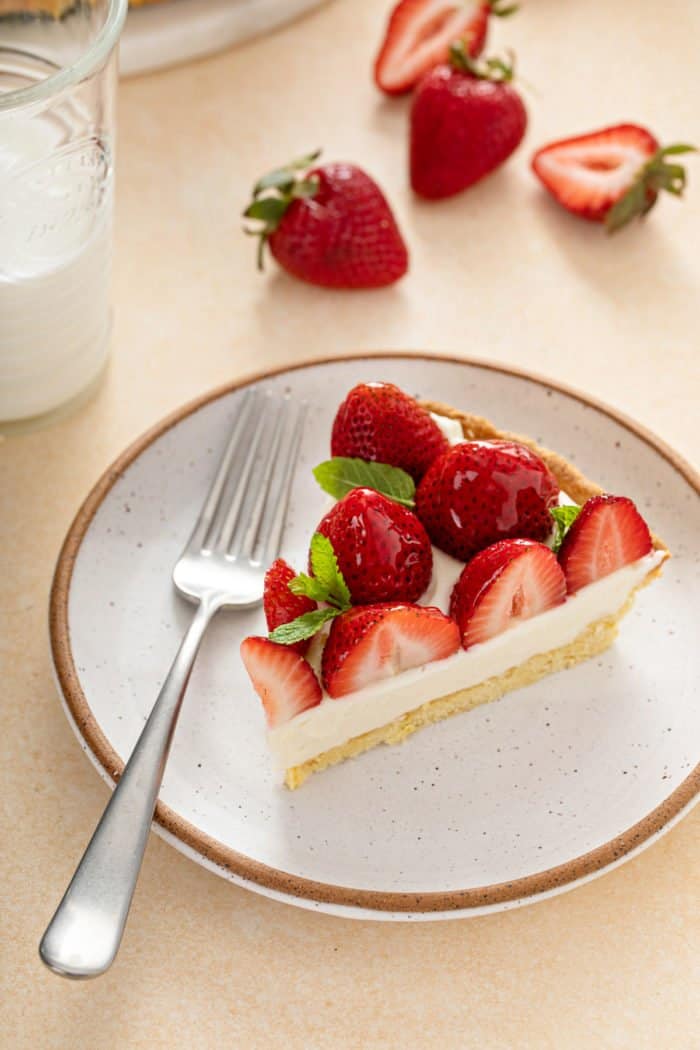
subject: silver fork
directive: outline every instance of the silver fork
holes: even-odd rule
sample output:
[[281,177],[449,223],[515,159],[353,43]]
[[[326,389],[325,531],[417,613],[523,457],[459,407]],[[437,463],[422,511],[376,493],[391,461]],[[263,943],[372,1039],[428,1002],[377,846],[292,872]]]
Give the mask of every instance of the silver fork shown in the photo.
[[250,608],[261,602],[265,568],[278,553],[306,408],[285,398],[272,398],[252,389],[245,396],[213,482],[189,540],[172,573],[176,589],[198,607],[153,708],[102,817],[39,946],[41,960],[56,973],[73,978],[94,977],[106,971],[117,954],[140,869],[170,746],[194,661],[206,628],[222,607]]

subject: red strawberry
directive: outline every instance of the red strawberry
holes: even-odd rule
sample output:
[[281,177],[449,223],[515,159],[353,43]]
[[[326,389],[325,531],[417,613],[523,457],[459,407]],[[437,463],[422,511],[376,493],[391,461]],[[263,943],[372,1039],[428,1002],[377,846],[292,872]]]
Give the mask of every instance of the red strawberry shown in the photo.
[[273,728],[286,722],[301,712],[320,703],[322,692],[317,678],[308,662],[291,647],[275,643],[264,637],[251,636],[244,639],[240,648],[241,656],[254,688],[261,700],[265,710],[268,727]]
[[339,697],[411,668],[452,655],[459,648],[460,638],[457,625],[436,608],[405,604],[388,603],[351,609],[334,620],[322,655],[322,680],[330,697]]
[[412,511],[372,489],[358,488],[351,491],[333,506],[318,525],[317,531],[329,539],[334,549],[340,570],[344,577],[355,605],[392,601],[415,601],[427,589],[432,573],[432,548],[424,527]]
[[[271,633],[275,628],[317,608],[317,603],[304,595],[296,595],[291,592],[288,585],[296,574],[289,564],[280,558],[273,563],[265,574],[263,604],[268,629]],[[310,645],[310,638],[288,646],[303,656]]]
[[433,460],[449,447],[448,441],[428,412],[411,397],[391,383],[368,383],[355,386],[340,405],[333,424],[331,443],[331,456],[355,457],[388,464],[401,468],[419,480]]
[[434,461],[419,485],[416,494],[416,510],[434,545],[465,562],[480,550],[501,539],[516,538],[546,539],[552,531],[552,520],[548,509],[556,504],[559,491],[558,483],[544,462],[528,448],[511,441],[475,441],[458,444]]
[[454,588],[451,599],[450,613],[459,626],[464,648],[487,641],[514,625],[564,602],[566,595],[566,584],[562,570],[551,550],[542,544],[525,539],[502,540],[479,552],[464,568]]
[[609,233],[619,229],[636,216],[643,216],[655,203],[660,190],[664,189],[680,196],[685,185],[685,170],[679,164],[668,164],[665,157],[693,150],[690,146],[676,145],[661,149],[656,138],[645,128],[631,124],[622,124],[579,136],[554,142],[537,151],[532,158],[532,168],[552,196],[569,211],[588,220],[606,223]]
[[477,56],[482,51],[486,38],[489,15],[505,16],[515,11],[515,6],[506,4],[499,0],[400,0],[391,13],[384,40],[375,63],[374,76],[378,87],[389,95],[397,95],[412,89],[420,78],[435,66],[448,60],[450,44],[460,39],[470,55]]
[[601,495],[588,500],[565,536],[559,554],[559,560],[566,578],[568,593],[573,593],[585,586],[648,554],[652,548],[652,541],[648,527],[631,500],[625,497]]
[[254,186],[252,203],[243,214],[263,226],[254,232],[261,237],[257,263],[261,269],[265,243],[269,243],[271,252],[281,266],[296,277],[316,285],[338,288],[372,288],[391,284],[404,275],[408,268],[408,253],[388,203],[376,183],[363,171],[354,165],[343,163],[328,164],[308,170],[319,153],[314,153],[264,177]]
[[465,49],[453,44],[451,51],[452,64],[438,66],[421,81],[414,96],[410,120],[410,173],[412,189],[427,199],[444,198],[460,192],[491,172],[508,158],[522,140],[527,125],[527,114],[521,98],[508,81],[512,78],[512,68],[495,58],[477,66],[466,54]]

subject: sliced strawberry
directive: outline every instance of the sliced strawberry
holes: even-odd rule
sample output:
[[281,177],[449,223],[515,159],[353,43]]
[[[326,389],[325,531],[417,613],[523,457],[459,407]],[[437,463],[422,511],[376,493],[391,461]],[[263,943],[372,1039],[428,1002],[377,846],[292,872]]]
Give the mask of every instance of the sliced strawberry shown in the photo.
[[[289,589],[289,582],[297,575],[289,564],[281,558],[275,561],[266,572],[264,582],[263,606],[268,629],[271,632],[280,625],[288,623],[300,616],[317,608],[317,603],[304,595],[295,595]],[[289,647],[301,655],[305,654],[310,643],[310,638],[293,644]]]
[[426,72],[447,60],[450,44],[461,39],[471,55],[477,56],[484,47],[489,16],[492,10],[498,14],[499,5],[493,0],[489,3],[482,0],[401,0],[392,11],[382,46],[375,62],[374,76],[378,87],[388,95],[397,95],[410,90]]
[[243,640],[240,650],[242,659],[254,688],[261,700],[266,714],[267,724],[271,728],[281,725],[303,711],[320,703],[322,692],[317,678],[308,662],[291,647],[275,643],[264,637],[251,636]]
[[592,221],[603,221],[609,210],[630,188],[644,165],[658,150],[659,144],[655,137],[643,127],[628,124],[606,128],[592,133],[554,142],[537,151],[532,160],[532,168],[544,185],[560,204],[575,214]]
[[352,603],[356,605],[395,601],[414,602],[426,590],[431,578],[433,561],[430,540],[421,522],[412,511],[373,489],[359,488],[352,490],[332,507],[319,524],[316,531],[327,537],[332,544],[340,570],[350,591]]
[[682,195],[686,179],[685,168],[668,158],[694,151],[694,147],[682,143],[661,148],[652,133],[638,125],[624,124],[548,144],[535,153],[532,160],[533,170],[553,197],[569,211],[587,220],[606,223],[609,233],[621,228],[634,218],[643,216],[655,205],[660,190],[666,190],[677,196]]
[[566,535],[559,553],[559,560],[565,576],[569,593],[573,593],[585,586],[648,554],[652,548],[652,540],[648,527],[632,501],[626,497],[601,495],[588,500]]
[[518,623],[562,603],[566,597],[566,585],[563,573],[552,550],[540,543],[522,539],[500,541],[481,551],[464,568],[454,588],[451,599],[450,613],[460,627],[463,648],[467,649],[492,638]]
[[333,425],[331,443],[331,456],[355,457],[399,467],[419,480],[433,460],[449,447],[448,441],[428,412],[418,404],[416,400],[390,382],[360,383],[350,391],[339,407]]
[[334,698],[356,691],[373,682],[390,677],[408,669],[450,656],[459,649],[459,631],[456,624],[436,608],[405,604],[386,603],[349,610],[333,621],[322,659],[322,679],[327,692]]

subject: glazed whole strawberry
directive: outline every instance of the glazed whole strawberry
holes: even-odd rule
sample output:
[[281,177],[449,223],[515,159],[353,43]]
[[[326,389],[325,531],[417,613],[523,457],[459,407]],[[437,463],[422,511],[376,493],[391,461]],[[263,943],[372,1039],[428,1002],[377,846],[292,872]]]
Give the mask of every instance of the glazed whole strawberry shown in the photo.
[[321,154],[318,150],[264,176],[253,187],[253,199],[243,214],[247,223],[246,232],[258,238],[258,266],[261,270],[266,246],[282,268],[292,275],[309,283],[331,288],[357,289],[382,287],[398,281],[408,270],[408,251],[386,198],[373,179],[357,166],[346,163],[315,164]]
[[419,401],[390,383],[364,382],[350,390],[338,408],[329,436],[331,456],[314,467],[314,478],[333,503],[325,514],[310,522],[308,563],[301,572],[278,558],[266,575],[264,610],[269,634],[245,638],[240,653],[266,715],[269,748],[290,789],[300,786],[308,776],[383,743],[397,743],[419,729],[597,655],[614,642],[619,622],[639,589],[657,576],[668,554],[628,497],[604,493],[561,456],[537,446],[531,439],[502,432],[484,418],[439,403]]

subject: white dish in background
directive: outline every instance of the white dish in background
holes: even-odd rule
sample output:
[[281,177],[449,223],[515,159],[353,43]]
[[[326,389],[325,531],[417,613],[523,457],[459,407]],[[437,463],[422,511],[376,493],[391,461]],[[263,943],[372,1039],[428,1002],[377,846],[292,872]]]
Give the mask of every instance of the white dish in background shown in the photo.
[[132,9],[129,14],[120,47],[120,71],[127,76],[155,70],[205,56],[269,31],[298,17],[308,10],[318,6],[327,0],[168,0],[168,2]]
[[[700,679],[695,617],[700,594],[698,477],[683,461],[645,431],[588,398],[511,369],[454,359],[382,355],[315,363],[257,378],[266,388],[289,391],[316,406],[307,424],[282,552],[296,566],[304,565],[308,538],[328,503],[309,469],[327,455],[331,422],[338,403],[352,384],[371,379],[389,379],[410,392],[475,412],[555,448],[610,491],[630,495],[674,554],[661,579],[640,595],[614,647],[602,657],[508,695],[504,699],[421,731],[398,747],[382,747],[311,778],[296,793],[282,788],[266,749],[263,714],[237,654],[241,638],[264,629],[262,611],[221,614],[207,637],[192,679],[161,792],[156,830],[197,862],[242,885],[288,902],[345,916],[384,919],[434,919],[472,915],[517,906],[573,887],[621,863],[649,844],[693,806],[700,790]],[[88,754],[109,781],[136,740],[192,611],[171,587],[170,574],[205,492],[242,389],[243,383],[186,406],[129,448],[98,483],[76,518],[61,554],[52,592],[51,627],[54,661],[70,719]]]

